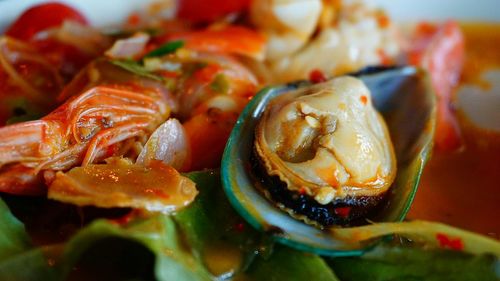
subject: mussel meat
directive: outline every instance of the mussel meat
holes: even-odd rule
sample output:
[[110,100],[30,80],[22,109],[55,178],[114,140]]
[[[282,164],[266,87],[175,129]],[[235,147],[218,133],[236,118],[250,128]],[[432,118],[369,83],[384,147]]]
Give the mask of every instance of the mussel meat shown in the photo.
[[281,95],[269,102],[255,130],[254,151],[254,168],[258,171],[261,189],[268,198],[294,217],[303,220],[307,223],[322,226],[355,224],[378,206],[394,180],[396,173],[396,158],[388,129],[382,116],[377,112],[372,104],[370,91],[362,80],[350,76],[344,76],[322,83],[300,88]]

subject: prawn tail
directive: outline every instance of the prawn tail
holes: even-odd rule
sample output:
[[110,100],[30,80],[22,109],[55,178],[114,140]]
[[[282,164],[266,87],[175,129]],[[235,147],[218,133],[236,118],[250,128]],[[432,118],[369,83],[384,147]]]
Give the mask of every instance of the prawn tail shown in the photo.
[[16,162],[22,162],[28,164],[25,166],[30,166],[30,163],[37,163],[57,153],[62,150],[61,140],[62,136],[61,127],[58,122],[43,120],[35,120],[11,125],[0,128],[0,166]]

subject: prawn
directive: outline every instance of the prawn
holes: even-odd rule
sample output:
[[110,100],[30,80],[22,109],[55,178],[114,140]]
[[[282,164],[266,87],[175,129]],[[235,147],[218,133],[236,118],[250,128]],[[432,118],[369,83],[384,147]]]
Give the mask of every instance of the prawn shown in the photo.
[[[0,191],[17,194],[42,194],[40,172],[66,170],[80,164],[84,166],[114,155],[123,155],[131,148],[137,139],[145,138],[171,114],[173,98],[166,89],[144,77],[140,77],[116,66],[105,60],[98,60],[87,67],[68,87],[74,92],[76,85],[84,85],[79,95],[70,95],[68,100],[52,112],[38,120],[15,124],[0,128],[0,165],[2,169],[0,173]],[[117,84],[108,77],[109,73],[113,73],[120,79],[131,82]],[[103,69],[109,70],[101,73],[108,74],[100,74]]]

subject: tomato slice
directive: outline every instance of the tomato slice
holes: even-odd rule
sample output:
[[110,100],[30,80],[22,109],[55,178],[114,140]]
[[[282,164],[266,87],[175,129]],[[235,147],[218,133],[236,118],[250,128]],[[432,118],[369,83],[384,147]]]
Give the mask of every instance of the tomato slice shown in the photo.
[[51,2],[34,6],[25,11],[6,31],[6,35],[23,40],[30,40],[37,33],[46,29],[59,26],[66,20],[72,20],[84,24],[88,24],[87,19],[78,11],[67,5],[55,2]]
[[179,18],[189,20],[195,22],[207,22],[212,21],[225,15],[236,12],[240,12],[248,8],[252,0],[210,0],[212,1],[204,0],[180,0],[177,15]]
[[451,106],[453,92],[459,81],[465,57],[464,38],[458,23],[453,21],[448,21],[438,26],[423,23],[418,26],[412,42],[412,48],[409,53],[409,62],[424,68],[430,73],[433,87],[438,98],[438,107],[437,122],[435,140],[436,149],[440,151],[453,151],[459,149],[462,145],[462,140],[459,126]]

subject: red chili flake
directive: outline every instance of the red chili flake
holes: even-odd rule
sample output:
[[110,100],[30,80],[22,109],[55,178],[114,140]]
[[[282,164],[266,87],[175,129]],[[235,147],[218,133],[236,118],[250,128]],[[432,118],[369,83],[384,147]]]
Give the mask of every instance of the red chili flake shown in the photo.
[[124,215],[118,218],[114,219],[110,219],[110,222],[121,225],[123,225],[127,224],[135,217],[136,213],[134,210],[131,210],[131,211]]
[[135,26],[139,24],[141,20],[141,19],[138,13],[134,13],[130,14],[127,20],[127,23],[133,26]]
[[318,69],[315,69],[311,71],[309,75],[309,80],[313,83],[319,83],[327,81],[327,79],[326,75],[322,71]]
[[390,23],[390,19],[389,18],[385,12],[380,10],[379,12],[378,10],[376,17],[378,25],[381,28],[386,28],[388,27]]
[[300,195],[305,195],[307,193],[306,188],[302,186],[298,191]]
[[460,238],[456,238],[454,239],[449,237],[445,234],[441,233],[437,233],[436,235],[436,239],[438,240],[440,247],[445,248],[449,248],[449,249],[461,251],[464,247],[463,242]]
[[335,214],[342,218],[346,218],[349,217],[351,211],[351,207],[339,207],[334,209]]
[[360,97],[361,102],[365,105],[366,105],[368,101],[367,97],[363,95],[363,96]]
[[244,223],[240,222],[241,223],[237,223],[234,227],[235,231],[240,233],[244,231],[245,230],[245,226]]
[[386,53],[383,49],[377,49],[377,54],[379,57],[382,65],[389,65],[393,63],[393,61]]

